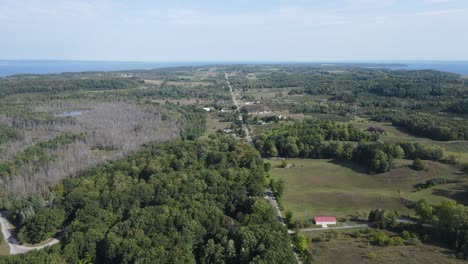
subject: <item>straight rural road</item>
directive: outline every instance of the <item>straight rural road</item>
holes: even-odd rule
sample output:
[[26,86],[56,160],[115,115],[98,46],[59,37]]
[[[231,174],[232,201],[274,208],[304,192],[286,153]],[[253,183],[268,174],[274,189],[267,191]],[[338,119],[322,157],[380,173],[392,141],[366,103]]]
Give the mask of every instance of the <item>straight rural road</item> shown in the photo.
[[[332,230],[347,229],[362,228],[366,228],[371,227],[373,223],[367,223],[365,224],[361,224],[353,225],[345,224],[344,226],[332,227],[309,228],[301,229],[298,231],[303,232],[310,232],[317,231]],[[419,223],[419,222],[413,219],[404,217],[400,217],[402,218],[397,219],[397,223],[420,224]],[[430,225],[422,225],[425,226],[429,226],[430,228]]]
[[228,87],[229,88],[233,103],[236,107],[237,111],[239,111],[239,115],[238,118],[242,123],[242,128],[244,132],[246,140],[253,146],[254,146],[252,138],[251,138],[249,130],[247,126],[243,120],[242,115],[240,112],[239,104],[238,103],[235,97],[232,86],[230,83],[227,73],[225,73],[225,77]]
[[[229,88],[233,103],[236,107],[237,111],[239,111],[239,122],[240,120],[242,124],[242,128],[244,131],[245,137],[249,144],[251,144],[255,149],[255,146],[249,132],[248,126],[245,123],[239,110],[239,106],[234,94],[232,86],[230,83],[229,78],[226,72],[225,73],[225,77],[227,84]],[[282,215],[275,197],[271,189],[266,187],[265,192],[265,199],[267,199],[275,210],[276,212],[277,218],[280,223],[284,226],[286,226],[283,219]],[[299,257],[295,251],[293,251],[293,253],[296,259],[297,263],[302,264],[301,259],[300,261]],[[287,229],[289,234],[295,233],[294,232],[294,231]],[[293,247],[294,249],[294,247],[291,243],[291,247]]]
[[366,224],[353,225],[349,225],[334,227],[327,227],[313,228],[309,228],[301,229],[298,231],[303,232],[310,232],[317,231],[332,230],[347,229],[362,228],[366,228],[371,226],[371,222]]
[[6,211],[2,211],[4,212],[0,212],[0,219],[1,229],[3,236],[5,240],[8,244],[10,251],[10,255],[20,254],[28,252],[33,250],[37,250],[42,249],[46,247],[54,245],[60,242],[60,240],[53,238],[51,239],[46,243],[39,246],[29,246],[31,247],[20,245],[19,241],[14,237],[9,226],[9,223],[7,219],[7,215],[8,215]]

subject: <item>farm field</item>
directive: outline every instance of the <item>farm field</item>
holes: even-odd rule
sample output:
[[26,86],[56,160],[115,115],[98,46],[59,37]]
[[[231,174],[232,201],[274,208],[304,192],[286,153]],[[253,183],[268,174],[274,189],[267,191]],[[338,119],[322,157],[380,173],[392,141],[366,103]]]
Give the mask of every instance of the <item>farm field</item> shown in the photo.
[[[354,238],[352,233],[357,230],[349,231],[339,232],[339,236],[328,241],[313,242],[322,232],[302,233],[307,237],[314,240],[308,246],[312,252],[315,252],[314,259],[316,264],[341,263],[353,264],[370,263],[381,263],[385,264],[402,263],[414,264],[421,263],[448,264],[465,263],[465,261],[455,258],[453,251],[437,246],[427,244],[396,246],[390,246],[384,247],[369,245],[367,240],[362,238]],[[374,253],[376,258],[372,260],[368,255]]]
[[[349,161],[298,159],[292,159],[287,161],[296,165],[290,168],[280,168],[281,160],[271,160],[272,166],[271,176],[275,179],[282,179],[285,183],[285,191],[281,200],[285,210],[292,210],[295,219],[304,221],[316,215],[333,215],[342,218],[359,213],[366,215],[371,209],[382,208],[398,210],[402,214],[412,214],[412,210],[406,208],[407,200],[414,201],[425,198],[434,203],[450,198],[466,203],[464,187],[468,182],[457,168],[434,162],[427,161],[428,171],[415,171],[409,168],[411,161],[405,160],[395,160],[395,167],[392,171],[376,175],[370,175],[361,167]],[[444,177],[454,182],[448,184],[435,186],[431,189],[416,191],[413,186],[435,177]]]

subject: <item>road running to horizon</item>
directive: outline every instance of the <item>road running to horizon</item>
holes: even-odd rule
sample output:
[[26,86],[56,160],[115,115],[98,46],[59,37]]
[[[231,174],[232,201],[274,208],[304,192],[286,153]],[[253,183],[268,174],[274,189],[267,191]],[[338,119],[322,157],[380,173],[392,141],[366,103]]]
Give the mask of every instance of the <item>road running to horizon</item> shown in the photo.
[[245,139],[255,148],[252,138],[251,138],[249,130],[247,125],[244,121],[242,115],[240,111],[239,105],[237,101],[231,84],[230,83],[229,78],[227,73],[225,73],[225,77],[228,87],[229,88],[233,103],[235,105],[236,109],[239,113],[238,119],[241,123],[242,127],[243,130],[245,135]]
[[[252,146],[255,150],[255,146],[249,132],[248,126],[244,122],[242,115],[232,87],[229,80],[228,74],[225,71],[225,77],[227,84],[229,88],[233,103],[236,107],[236,109],[239,113],[239,121],[241,122],[242,126],[245,136],[245,138]],[[283,226],[287,227],[282,216],[281,211],[278,204],[275,196],[270,188],[265,188],[265,199],[267,199],[275,210],[277,219]],[[293,250],[293,253],[296,259],[297,263],[302,264],[302,262],[296,252]],[[288,234],[292,234],[295,232],[287,228]],[[291,247],[294,249],[294,246],[291,242]]]

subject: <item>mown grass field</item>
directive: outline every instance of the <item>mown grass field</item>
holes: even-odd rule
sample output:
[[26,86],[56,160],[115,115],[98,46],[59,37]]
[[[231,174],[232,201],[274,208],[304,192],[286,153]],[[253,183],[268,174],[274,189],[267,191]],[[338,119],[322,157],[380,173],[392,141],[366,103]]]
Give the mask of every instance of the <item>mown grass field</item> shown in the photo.
[[[349,235],[357,230],[347,230],[340,232],[339,238],[334,238],[330,241],[312,242],[307,245],[312,252],[315,252],[314,257],[315,263],[319,264],[338,263],[356,264],[367,263],[371,264],[376,263],[390,264],[397,263],[418,264],[422,263],[441,264],[451,264],[466,263],[466,261],[455,258],[453,251],[437,246],[427,244],[398,246],[390,246],[384,247],[369,245],[367,240],[360,238],[354,238]],[[311,232],[303,234],[310,238],[318,237],[321,232]],[[374,259],[369,258],[369,253],[374,253],[377,257]]]
[[[398,210],[402,214],[413,214],[412,210],[406,208],[406,200],[415,201],[425,198],[434,203],[450,198],[466,203],[465,185],[468,185],[467,179],[457,168],[434,162],[427,162],[428,171],[419,172],[408,168],[412,161],[404,160],[395,160],[395,169],[386,173],[375,175],[370,175],[361,167],[350,161],[319,160],[301,159],[292,159],[287,161],[296,165],[291,168],[280,168],[281,160],[271,160],[272,166],[271,176],[275,179],[282,179],[285,183],[285,191],[281,200],[285,210],[292,210],[295,219],[306,220],[318,215],[333,215],[341,218],[353,215],[359,212],[363,215],[376,208],[385,208]],[[455,182],[450,184],[440,185],[421,191],[416,191],[413,186],[435,177],[444,177]]]
[[355,126],[362,129],[366,129],[370,127],[375,127],[380,128],[386,131],[386,134],[381,136],[381,140],[385,142],[395,143],[404,141],[417,142],[429,145],[435,145],[441,147],[447,151],[454,154],[458,156],[461,162],[468,162],[468,141],[437,141],[421,137],[418,137],[411,134],[402,129],[394,127],[391,123],[379,122],[372,121],[368,119],[364,118],[356,118],[349,122],[345,122]]
[[209,134],[216,133],[219,129],[224,130],[225,128],[229,128],[231,124],[231,122],[220,122],[219,118],[217,117],[215,112],[212,112],[208,114],[207,121],[207,129],[205,133],[202,137],[203,138],[207,138]]
[[0,255],[4,256],[5,255],[9,255],[10,251],[9,253],[9,247],[6,241],[2,238],[0,242]]

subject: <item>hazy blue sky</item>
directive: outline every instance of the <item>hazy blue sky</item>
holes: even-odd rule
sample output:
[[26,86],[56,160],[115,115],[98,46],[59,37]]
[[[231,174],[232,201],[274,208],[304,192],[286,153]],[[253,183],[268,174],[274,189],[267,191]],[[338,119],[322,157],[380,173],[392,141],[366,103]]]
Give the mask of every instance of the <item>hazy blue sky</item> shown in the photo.
[[468,0],[261,0],[199,0],[195,1],[107,0],[0,0],[0,59],[56,59],[111,60],[178,61],[338,61],[361,60],[468,60]]

